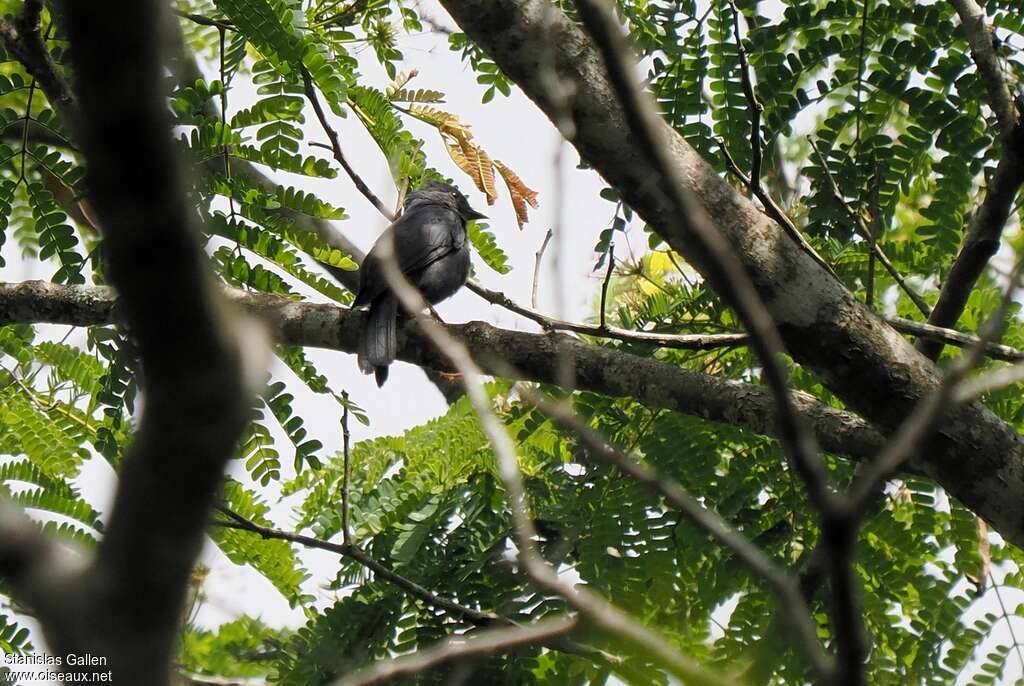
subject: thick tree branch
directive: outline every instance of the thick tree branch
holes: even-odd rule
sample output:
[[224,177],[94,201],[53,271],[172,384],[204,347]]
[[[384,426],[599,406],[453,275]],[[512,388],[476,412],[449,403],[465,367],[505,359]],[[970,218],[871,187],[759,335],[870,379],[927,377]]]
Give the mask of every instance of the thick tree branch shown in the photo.
[[773,321],[734,250],[713,225],[704,209],[683,185],[683,180],[664,144],[668,131],[649,98],[640,90],[633,73],[634,66],[629,50],[608,7],[599,0],[576,0],[577,10],[603,61],[612,90],[621,108],[628,130],[653,174],[661,183],[653,193],[673,211],[676,231],[686,234],[692,251],[704,264],[707,278],[737,312],[750,337],[748,344],[761,363],[763,380],[773,393],[776,400],[781,442],[791,463],[804,482],[811,501],[821,510],[828,508],[832,499],[831,478],[820,457],[813,434],[806,430],[790,399],[787,375],[781,361],[782,341]]
[[46,47],[40,28],[40,18],[43,7],[43,0],[27,0],[22,13],[13,23],[0,18],[0,38],[8,52],[21,63],[32,78],[34,78],[66,125],[72,128],[76,126],[78,121],[78,108],[73,94],[66,81],[58,69]]
[[[989,181],[985,197],[967,229],[962,246],[943,285],[937,302],[928,320],[929,324],[941,327],[954,327],[966,306],[969,297],[990,259],[998,250],[1002,233],[1024,179],[1024,125],[1006,86],[991,37],[985,23],[985,11],[973,0],[951,0],[959,16],[979,72],[989,94],[989,103],[997,117],[1000,129],[1001,157]],[[918,343],[918,349],[931,359],[938,359],[943,346],[935,341],[925,340]]]
[[[467,344],[485,370],[498,376],[514,372],[520,379],[555,384],[559,381],[559,350],[565,350],[573,361],[577,388],[615,397],[630,397],[643,404],[701,417],[765,435],[777,435],[772,396],[764,387],[691,372],[654,360],[560,336],[501,329],[482,322],[446,325],[447,330]],[[267,322],[278,341],[286,344],[330,349],[355,354],[365,314],[331,305],[297,302],[283,297],[232,291],[231,298]],[[49,323],[85,326],[109,324],[119,320],[115,293],[104,287],[65,286],[39,280],[14,284],[0,284],[0,323]],[[805,393],[793,392],[792,400],[827,451],[857,459],[871,458],[884,444],[884,436],[858,416],[830,407]],[[437,355],[412,322],[399,329],[398,359],[443,372],[454,371],[450,363]]]
[[988,93],[989,103],[998,121],[1001,136],[1007,140],[1018,124],[1019,116],[1004,78],[1003,73],[992,38],[985,21],[985,10],[973,0],[950,0],[961,22],[965,36],[970,46],[972,56]]
[[[102,7],[68,3],[65,7],[68,38],[74,51],[79,114],[73,125],[88,165],[90,200],[103,225],[107,273],[120,294],[119,308],[136,341],[146,373],[146,405],[134,440],[123,460],[111,520],[93,563],[73,582],[54,589],[53,598],[65,606],[63,619],[43,625],[55,654],[74,652],[106,656],[118,683],[168,684],[172,648],[192,564],[199,553],[207,512],[247,415],[242,353],[230,309],[208,274],[195,214],[188,206],[164,99],[159,31],[162,6],[153,0],[105,3]],[[22,58],[39,59],[37,51],[29,51]],[[262,339],[253,326],[253,345]]]
[[[662,125],[664,149],[683,181],[743,262],[794,359],[816,373],[839,398],[883,427],[892,429],[911,412],[916,403],[939,386],[936,368],[792,242],[780,228],[728,184],[667,123]],[[637,148],[623,111],[603,69],[599,53],[580,28],[543,0],[440,0],[457,23],[553,121],[559,116],[558,100],[541,74],[540,55],[553,54],[556,73],[576,86],[571,113],[576,134],[572,142],[586,162],[596,169],[649,225],[707,276],[708,269],[673,209],[665,183]],[[942,431],[932,438],[917,465],[969,507],[984,517],[1007,538],[1024,546],[1024,501],[1016,495],[1024,491],[1024,439],[980,404],[970,404],[950,412]]]

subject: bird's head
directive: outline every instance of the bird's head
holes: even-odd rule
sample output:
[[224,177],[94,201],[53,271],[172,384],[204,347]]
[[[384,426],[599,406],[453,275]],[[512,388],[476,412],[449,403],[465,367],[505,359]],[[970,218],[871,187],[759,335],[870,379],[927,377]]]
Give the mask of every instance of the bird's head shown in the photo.
[[453,209],[466,221],[487,218],[487,216],[473,209],[469,204],[468,200],[455,186],[445,183],[434,181],[429,181],[421,187],[409,193],[405,203],[406,208],[417,201],[444,205]]

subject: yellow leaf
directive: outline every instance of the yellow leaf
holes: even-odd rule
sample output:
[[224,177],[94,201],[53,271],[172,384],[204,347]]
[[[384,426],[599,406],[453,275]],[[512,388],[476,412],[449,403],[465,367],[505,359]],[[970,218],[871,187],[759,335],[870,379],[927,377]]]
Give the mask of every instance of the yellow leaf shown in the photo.
[[443,133],[449,133],[454,137],[458,138],[471,136],[469,126],[461,121],[456,115],[424,105],[414,104],[407,109],[409,114],[421,120],[438,128]]
[[408,72],[400,73],[392,85],[387,87],[386,91],[389,97],[394,93],[402,90],[418,73],[418,69],[413,69]]

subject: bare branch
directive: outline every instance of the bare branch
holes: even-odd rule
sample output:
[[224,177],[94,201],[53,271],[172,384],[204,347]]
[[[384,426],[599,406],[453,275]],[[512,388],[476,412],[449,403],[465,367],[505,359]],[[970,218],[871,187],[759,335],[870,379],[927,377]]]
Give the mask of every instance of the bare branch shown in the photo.
[[538,645],[565,636],[576,628],[577,620],[571,616],[542,620],[531,626],[521,627],[517,626],[496,628],[467,635],[450,637],[434,646],[405,656],[379,662],[335,682],[335,686],[376,686],[393,682],[403,678],[414,677],[444,666],[457,665]]
[[547,247],[551,240],[554,234],[552,229],[548,229],[544,239],[539,249],[535,255],[535,263],[531,294],[531,305],[535,310],[537,306],[537,297],[540,278],[540,273],[543,257]]
[[706,350],[735,347],[746,344],[749,338],[747,334],[675,335],[641,331],[634,331],[611,326],[599,326],[570,322],[552,317],[514,302],[502,293],[491,290],[474,281],[469,281],[468,288],[485,300],[534,321],[547,331],[567,331],[587,335],[680,350]]
[[[895,329],[900,332],[935,341],[961,348],[967,348],[978,344],[982,340],[975,335],[963,333],[952,329],[937,327],[929,324],[898,317],[886,317],[886,322]],[[1024,351],[1006,345],[990,342],[984,347],[984,354],[992,359],[1014,362],[1024,361]]]
[[875,240],[870,228],[866,225],[862,216],[851,207],[842,194],[829,167],[827,160],[813,139],[809,137],[808,139],[822,166],[823,172],[835,198],[845,210],[852,222],[854,229],[864,240],[868,242],[869,248],[900,288],[905,292],[924,317],[930,316],[931,309],[925,300],[909,286]]
[[[557,356],[559,347],[570,346],[577,388],[615,397],[630,397],[649,406],[667,409],[773,436],[779,433],[772,395],[763,385],[743,383],[691,372],[673,365],[564,337],[500,329],[482,322],[444,325],[448,331],[469,346],[487,372],[501,376],[512,371],[522,380],[558,384]],[[279,296],[229,291],[231,298],[266,322],[280,343],[355,353],[365,314],[327,304],[303,303]],[[118,322],[115,294],[108,288],[69,286],[37,281],[0,285],[0,323],[49,323],[85,326]],[[813,428],[822,446],[831,453],[862,459],[875,456],[884,444],[883,434],[855,414],[833,408],[804,393],[794,392],[791,400]],[[413,322],[399,330],[398,359],[441,372],[455,371],[450,362],[436,353]],[[956,482],[947,483],[950,492],[959,493]]]
[[751,572],[767,581],[779,598],[780,605],[794,631],[799,646],[820,677],[824,678],[833,672],[832,659],[823,649],[817,637],[817,629],[797,581],[745,537],[728,524],[716,511],[703,505],[686,491],[678,481],[658,472],[649,465],[636,461],[620,451],[575,415],[565,404],[552,402],[528,390],[522,394],[526,401],[537,406],[563,426],[579,436],[590,451],[588,455],[617,468],[661,497],[693,523],[731,551]]
[[317,95],[316,88],[307,70],[302,66],[302,74],[305,95],[311,104],[330,142],[330,148],[336,161],[340,164],[361,194],[386,218],[391,222],[397,217],[369,187],[356,172],[346,158],[341,148],[340,141],[337,133],[331,125]]
[[224,507],[218,507],[220,511],[230,518],[230,521],[215,520],[211,523],[217,526],[251,532],[265,539],[281,540],[302,545],[306,547],[324,550],[352,560],[372,571],[377,577],[395,586],[408,595],[425,603],[426,605],[440,609],[452,616],[479,625],[487,625],[495,623],[509,623],[509,621],[495,614],[484,612],[464,606],[435,594],[424,587],[401,575],[394,572],[372,558],[360,548],[350,543],[334,543],[296,533],[284,531],[260,525]]

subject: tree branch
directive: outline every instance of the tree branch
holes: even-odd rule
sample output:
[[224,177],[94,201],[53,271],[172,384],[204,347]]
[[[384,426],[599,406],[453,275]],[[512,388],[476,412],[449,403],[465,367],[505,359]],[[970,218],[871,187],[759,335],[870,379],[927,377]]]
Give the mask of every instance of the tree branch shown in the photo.
[[316,88],[307,70],[302,66],[302,76],[305,94],[313,108],[316,115],[330,142],[330,148],[335,159],[342,167],[362,195],[386,218],[393,222],[396,216],[373,192],[353,168],[342,151],[338,134],[330,124],[317,95]]
[[750,112],[751,172],[749,176],[744,175],[726,149],[723,141],[719,142],[725,155],[727,163],[731,165],[753,194],[763,205],[767,214],[797,243],[799,247],[836,278],[838,278],[832,268],[814,249],[795,225],[766,191],[761,182],[763,152],[760,127],[761,117],[764,109],[755,92],[747,55],[740,31],[740,11],[734,0],[728,0],[733,14],[733,30],[736,43],[740,69],[741,84]]
[[224,507],[219,507],[220,511],[229,517],[231,521],[215,520],[211,523],[217,526],[251,532],[265,539],[281,540],[302,545],[306,547],[324,550],[352,560],[372,571],[377,577],[394,585],[408,595],[421,601],[427,605],[444,611],[453,617],[484,626],[496,623],[510,623],[510,621],[495,614],[484,612],[464,606],[435,594],[424,587],[394,572],[375,560],[355,545],[345,542],[339,544],[303,535],[262,526]]
[[[941,381],[935,367],[792,242],[778,226],[738,193],[669,126],[661,122],[663,148],[684,183],[744,264],[794,359],[814,373],[848,407],[862,413],[880,426],[892,431]],[[559,116],[558,99],[540,73],[540,56],[546,49],[559,76],[576,84],[570,116],[576,133],[571,141],[585,161],[605,178],[648,225],[706,276],[709,270],[669,202],[666,182],[638,151],[623,110],[602,67],[601,56],[582,30],[545,0],[440,0],[454,20],[554,122]],[[979,403],[962,406],[949,413],[942,432],[934,435],[914,466],[928,473],[1010,539],[1024,545],[1024,501],[1015,494],[1024,491],[1024,439]]]
[[1018,124],[1019,116],[1004,78],[993,41],[986,25],[984,9],[973,0],[949,0],[960,19],[966,39],[970,46],[971,53],[988,94],[989,104],[996,116],[1002,137],[1007,140]]
[[7,51],[21,63],[32,78],[36,80],[50,102],[68,127],[73,129],[77,125],[79,113],[75,98],[48,51],[40,29],[40,17],[43,7],[43,0],[26,0],[22,14],[13,23],[5,19],[0,19],[0,36]]
[[[521,380],[558,384],[558,351],[566,349],[574,364],[573,374],[580,389],[616,397],[630,397],[646,405],[684,413],[766,435],[777,435],[772,396],[764,387],[691,372],[666,363],[564,337],[501,329],[482,322],[446,325],[447,330],[468,345],[485,369],[492,374],[516,373]],[[279,296],[230,291],[231,298],[266,322],[280,343],[356,353],[365,313],[325,304],[303,303]],[[120,321],[115,294],[108,288],[58,285],[40,281],[0,285],[0,323],[48,323],[81,326],[103,325]],[[830,452],[858,459],[871,458],[885,444],[883,435],[855,414],[832,408],[807,394],[794,391],[792,400],[815,432],[822,446]],[[450,363],[436,354],[413,322],[399,330],[398,359],[442,372],[454,372]]]
[[581,420],[565,404],[554,403],[532,392],[526,392],[523,397],[529,403],[535,405],[561,425],[579,436],[588,449],[588,455],[615,467],[658,495],[695,525],[731,551],[756,576],[766,581],[778,597],[780,607],[793,630],[799,646],[819,676],[824,680],[833,672],[832,659],[824,650],[817,637],[817,627],[812,621],[810,609],[802,595],[798,581],[733,527],[714,510],[704,505],[686,491],[678,481],[657,471],[648,465],[628,457]]
[[735,347],[746,344],[749,339],[748,335],[740,333],[699,335],[678,335],[641,331],[634,331],[612,326],[591,325],[571,322],[551,317],[535,310],[516,303],[500,292],[490,290],[477,282],[470,280],[466,286],[486,301],[534,321],[547,331],[570,331],[581,334],[665,348],[685,350],[706,350]]
[[530,626],[501,627],[464,636],[450,637],[434,646],[408,655],[375,663],[335,682],[335,686],[375,686],[394,682],[405,677],[415,677],[443,666],[473,661],[545,643],[567,635],[576,628],[577,620],[572,616],[542,620]]
[[[998,251],[1001,236],[1024,178],[1024,125],[1007,89],[991,38],[986,26],[984,10],[973,0],[950,0],[959,16],[979,72],[989,94],[989,103],[997,117],[1000,129],[1001,157],[989,181],[985,197],[969,225],[961,248],[941,289],[938,300],[928,320],[929,324],[941,327],[954,327],[966,306],[969,297],[990,259]],[[934,341],[918,341],[918,349],[930,359],[937,359],[942,351],[942,345]]]
[[[135,338],[146,374],[146,406],[133,442],[123,460],[110,523],[93,562],[59,598],[67,604],[65,621],[45,627],[55,653],[75,652],[106,656],[118,683],[168,684],[170,657],[192,565],[200,550],[207,512],[248,413],[245,362],[265,363],[257,351],[262,338],[255,327],[245,333],[249,347],[243,350],[233,311],[220,294],[207,270],[195,214],[188,206],[164,98],[160,49],[161,2],[143,1],[105,3],[102,7],[66,3],[66,29],[75,58],[75,83],[80,112],[73,124],[88,166],[90,199],[103,227],[107,274],[120,293],[119,310]],[[37,48],[23,52],[24,59],[40,60]]]

